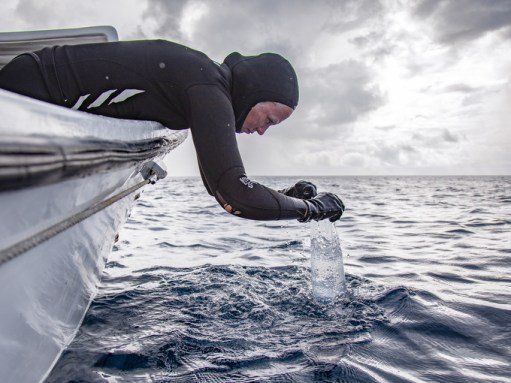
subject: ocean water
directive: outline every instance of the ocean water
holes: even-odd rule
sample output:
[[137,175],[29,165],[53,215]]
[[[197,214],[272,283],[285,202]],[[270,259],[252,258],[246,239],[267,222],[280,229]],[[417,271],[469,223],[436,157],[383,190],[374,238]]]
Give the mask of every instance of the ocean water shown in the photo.
[[[469,382],[511,382],[511,177],[306,177],[323,189],[340,194],[348,209],[336,226],[343,249],[348,293],[330,305],[317,304],[312,298],[310,274],[310,226],[293,221],[259,222],[245,220],[226,214],[205,191],[199,178],[168,178],[145,190],[122,231],[107,264],[99,290],[76,337],[53,370],[47,382]],[[295,183],[297,177],[255,177],[259,181],[276,189]]]

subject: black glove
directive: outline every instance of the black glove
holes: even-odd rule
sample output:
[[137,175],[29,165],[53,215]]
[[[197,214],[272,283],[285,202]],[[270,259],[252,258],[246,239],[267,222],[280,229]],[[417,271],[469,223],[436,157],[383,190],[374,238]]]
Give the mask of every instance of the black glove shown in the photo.
[[315,197],[317,194],[317,189],[315,185],[307,181],[299,180],[295,185],[279,191],[281,193],[291,197],[302,199],[309,199]]
[[314,199],[304,200],[307,206],[307,211],[303,217],[297,220],[301,222],[308,222],[312,220],[318,221],[327,218],[332,222],[339,220],[345,210],[345,206],[338,196],[332,193],[323,193],[318,194]]

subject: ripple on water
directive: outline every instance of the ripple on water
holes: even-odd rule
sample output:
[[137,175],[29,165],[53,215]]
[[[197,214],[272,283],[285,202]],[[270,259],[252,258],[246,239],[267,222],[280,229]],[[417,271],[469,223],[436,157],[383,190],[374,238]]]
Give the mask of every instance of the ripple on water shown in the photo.
[[[216,372],[249,373],[253,370],[272,370],[277,363],[285,370],[288,363],[291,372],[300,364],[302,373],[310,367],[337,360],[347,353],[351,345],[371,342],[370,332],[374,326],[387,321],[382,304],[388,305],[399,294],[407,295],[404,289],[388,292],[360,277],[348,276],[347,281],[350,295],[339,299],[334,305],[320,306],[313,301],[307,281],[309,270],[296,266],[273,268],[230,266],[204,266],[190,269],[154,268],[140,272],[138,283],[131,281],[137,288],[117,294],[99,296],[91,306],[78,337],[90,343],[87,347],[96,351],[86,355],[97,374],[121,375],[128,371],[138,370],[168,377],[186,377],[197,379],[198,374],[212,374]],[[82,351],[71,348],[58,363],[66,363],[66,359]],[[103,333],[96,324],[105,321],[110,323]],[[159,281],[150,289],[143,288],[145,283]]]

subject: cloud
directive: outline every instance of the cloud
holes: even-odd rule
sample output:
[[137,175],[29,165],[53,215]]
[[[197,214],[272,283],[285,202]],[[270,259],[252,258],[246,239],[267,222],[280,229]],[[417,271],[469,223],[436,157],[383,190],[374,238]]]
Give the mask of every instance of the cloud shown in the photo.
[[459,141],[459,138],[448,130],[449,129],[445,129],[442,134],[442,138],[447,142],[455,143]]
[[463,99],[461,105],[465,107],[469,106],[478,105],[484,105],[489,98],[493,95],[502,92],[506,87],[506,83],[491,85],[490,86],[482,87],[470,92],[463,92],[467,94]]
[[179,41],[185,39],[185,37],[181,27],[181,22],[185,8],[190,3],[189,1],[173,0],[149,0],[147,7],[143,14],[143,18],[157,18],[157,26],[154,33],[159,36],[165,36],[165,38]]
[[511,2],[508,0],[494,0],[490,1],[470,0],[421,0],[412,12],[416,16],[427,21],[434,32],[435,38],[440,42],[451,45],[476,39],[492,31],[505,30],[505,33],[510,33],[511,21]]
[[452,92],[467,93],[471,93],[475,92],[479,90],[479,88],[473,87],[467,84],[459,83],[455,84],[453,84],[446,86],[443,90],[443,92]]
[[28,25],[36,26],[36,28],[43,28],[44,25],[51,29],[58,28],[64,26],[72,20],[76,21],[83,15],[92,14],[94,11],[90,9],[87,5],[82,3],[64,2],[56,0],[47,0],[43,1],[31,0],[19,0],[14,10],[15,14]]
[[45,22],[49,21],[52,16],[52,11],[51,7],[46,4],[42,2],[31,0],[20,0],[15,8],[15,12],[24,20],[29,22],[33,20],[37,17],[40,21]]
[[379,130],[388,131],[392,130],[396,128],[396,125],[387,125],[383,126],[376,126],[375,128]]
[[[157,30],[162,37],[179,38],[183,42],[203,51],[216,60],[220,60],[232,51],[239,51],[243,54],[254,54],[266,51],[272,51],[280,53],[298,66],[303,66],[309,59],[315,45],[329,36],[335,36],[357,28],[362,28],[383,9],[379,2],[372,0],[359,0],[339,1],[323,0],[312,3],[307,0],[284,0],[280,1],[266,0],[240,2],[235,0],[219,0],[215,2],[200,0],[177,1],[149,0],[145,16],[154,19],[158,25]],[[208,7],[207,11],[195,26],[193,35],[185,36],[179,33],[179,19],[185,9],[193,5],[197,6],[202,4]]]
[[447,144],[451,144],[460,142],[460,137],[446,128],[441,130],[433,130],[432,132],[424,134],[416,132],[412,133],[412,140],[415,141],[415,145],[419,145],[423,147],[431,148],[440,150]]
[[309,133],[318,138],[330,136],[343,129],[343,125],[354,122],[362,116],[378,108],[384,103],[385,97],[374,82],[373,74],[365,64],[351,59],[328,67],[309,71],[302,74],[302,85],[303,103],[301,107],[305,109],[307,129],[305,134]]
[[330,10],[330,16],[325,24],[325,29],[337,33],[342,33],[365,26],[369,20],[379,15],[384,9],[382,2],[375,0],[349,0],[345,1],[331,2],[332,6]]
[[385,165],[398,165],[402,164],[403,160],[402,153],[403,153],[403,149],[397,145],[391,144],[383,143],[378,145],[373,151],[372,155],[376,157]]
[[[4,0],[2,4],[2,12],[0,16],[0,22],[1,28],[7,31],[20,30],[38,30],[68,28],[76,28],[89,26],[108,25],[114,26],[117,30],[121,39],[132,38],[140,38],[145,36],[141,15],[146,6],[145,0],[112,0],[106,1],[98,0],[74,1],[46,0],[42,1],[34,0]],[[5,1],[14,3],[10,7],[5,5]]]
[[[231,0],[220,0],[214,3],[203,1],[177,1],[149,0],[147,9],[144,15],[155,19],[158,25],[157,32],[163,37],[179,40],[205,52],[213,58],[219,60],[232,51],[239,51],[244,54],[252,54],[264,51],[276,51],[292,59],[299,57],[303,44],[313,40],[322,27],[320,23],[314,21],[321,18],[321,14],[328,12],[327,7],[306,7],[306,2],[272,1],[266,0],[251,2],[239,2]],[[196,23],[193,34],[186,36],[180,31],[180,24],[183,11],[192,7],[197,7],[203,4],[208,10]]]
[[351,152],[353,153],[347,153],[347,154],[343,156],[341,164],[345,166],[350,167],[360,168],[365,166],[367,162],[366,155],[363,153],[357,153]]

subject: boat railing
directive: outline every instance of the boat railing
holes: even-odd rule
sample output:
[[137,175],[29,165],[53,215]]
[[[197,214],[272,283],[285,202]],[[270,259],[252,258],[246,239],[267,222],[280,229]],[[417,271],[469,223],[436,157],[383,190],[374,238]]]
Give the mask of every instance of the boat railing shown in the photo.
[[89,27],[65,29],[32,31],[10,32],[4,32],[0,33],[0,69],[18,55],[27,52],[37,51],[45,47],[59,45],[72,45],[105,42],[118,41],[118,35],[116,29],[111,26],[95,26]]

